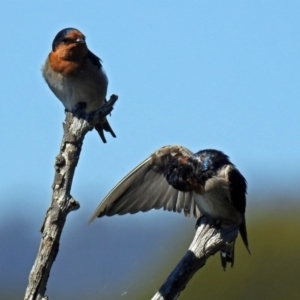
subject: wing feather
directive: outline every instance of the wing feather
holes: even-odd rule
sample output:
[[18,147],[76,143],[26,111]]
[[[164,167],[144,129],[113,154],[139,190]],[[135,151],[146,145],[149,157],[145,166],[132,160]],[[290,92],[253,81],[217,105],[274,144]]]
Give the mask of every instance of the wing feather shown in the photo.
[[170,159],[176,155],[185,156],[189,156],[193,153],[180,145],[162,147],[145,160],[120,181],[102,201],[90,219],[90,223],[97,217],[110,216],[118,214],[120,215],[128,213],[134,214],[140,211],[144,212],[153,209],[159,209],[163,208],[169,211],[180,212],[184,210],[185,215],[188,216],[193,212],[194,216],[197,217],[199,211],[194,200],[194,196],[193,192],[182,192],[172,187],[167,181],[164,175],[164,171]]
[[184,206],[185,194],[186,193],[179,192],[177,196],[177,201],[175,209],[177,213],[178,212],[179,212],[179,214]]
[[246,200],[247,184],[246,180],[240,172],[233,166],[231,166],[228,171],[227,175],[230,183],[230,190],[231,198],[230,200],[235,208],[242,214],[242,218],[243,218],[241,223],[239,226],[239,231],[241,235],[243,241],[249,253],[250,253],[247,235],[246,223],[245,218]]

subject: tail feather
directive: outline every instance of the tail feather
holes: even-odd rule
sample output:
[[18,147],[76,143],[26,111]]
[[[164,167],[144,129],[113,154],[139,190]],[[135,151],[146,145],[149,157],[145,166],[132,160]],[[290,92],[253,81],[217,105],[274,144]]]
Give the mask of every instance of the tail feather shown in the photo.
[[222,268],[223,266],[224,272],[226,269],[227,263],[230,263],[232,268],[234,264],[234,257],[235,241],[233,241],[225,245],[226,246],[221,249],[220,253]]
[[100,122],[95,125],[95,128],[103,142],[104,143],[106,143],[107,142],[105,137],[104,135],[104,131],[110,132],[113,137],[116,138],[116,136],[107,120],[105,118],[104,122]]
[[[235,241],[235,240],[234,240],[221,249],[220,253],[221,259],[221,263],[224,270],[225,272],[227,264],[228,263],[230,263],[232,268],[234,264],[234,261]],[[245,216],[243,216],[243,219],[240,225],[239,226],[239,231],[244,244],[249,254],[251,254],[249,248],[248,240],[247,235],[246,224],[245,220]]]
[[243,216],[243,219],[240,225],[239,226],[239,231],[244,244],[249,254],[251,254],[249,248],[248,240],[247,236],[247,232],[246,225],[245,216]]

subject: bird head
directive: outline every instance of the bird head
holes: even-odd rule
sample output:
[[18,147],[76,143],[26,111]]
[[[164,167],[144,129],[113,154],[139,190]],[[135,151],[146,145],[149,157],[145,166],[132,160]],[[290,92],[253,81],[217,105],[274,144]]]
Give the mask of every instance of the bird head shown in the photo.
[[74,28],[65,28],[57,33],[52,43],[52,52],[56,52],[58,56],[65,60],[77,60],[81,58],[87,54],[88,50],[85,39],[85,36],[78,30]]

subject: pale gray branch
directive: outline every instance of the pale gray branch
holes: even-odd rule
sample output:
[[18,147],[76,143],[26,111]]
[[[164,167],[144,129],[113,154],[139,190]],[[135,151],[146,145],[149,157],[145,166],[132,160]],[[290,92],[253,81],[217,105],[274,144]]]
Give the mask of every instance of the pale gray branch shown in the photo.
[[55,173],[52,198],[50,207],[47,211],[41,230],[42,234],[42,238],[36,259],[29,276],[29,281],[24,300],[36,300],[49,299],[45,295],[48,279],[52,265],[59,251],[59,244],[60,238],[67,216],[71,211],[76,210],[80,207],[79,203],[71,196],[70,192],[75,171],[79,158],[84,138],[87,132],[93,129],[93,125],[98,121],[110,113],[118,97],[116,95],[112,95],[109,101],[95,113],[89,116],[82,116],[78,118],[68,111],[66,114],[66,120],[63,124],[64,132],[59,154],[56,158],[55,163]]
[[159,290],[151,300],[174,300],[178,298],[181,291],[183,291],[189,281],[196,272],[205,265],[206,260],[217,252],[220,251],[225,244],[236,239],[238,232],[238,227],[234,226],[229,228],[220,228],[216,225],[214,220],[205,216],[200,218],[200,223],[193,240],[187,252],[176,267],[169,276]]

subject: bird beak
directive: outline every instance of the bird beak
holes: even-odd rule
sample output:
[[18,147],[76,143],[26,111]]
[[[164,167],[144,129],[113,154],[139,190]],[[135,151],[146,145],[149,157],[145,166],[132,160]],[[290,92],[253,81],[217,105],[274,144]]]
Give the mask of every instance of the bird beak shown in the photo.
[[76,43],[83,43],[86,41],[82,38],[77,38],[76,41]]

